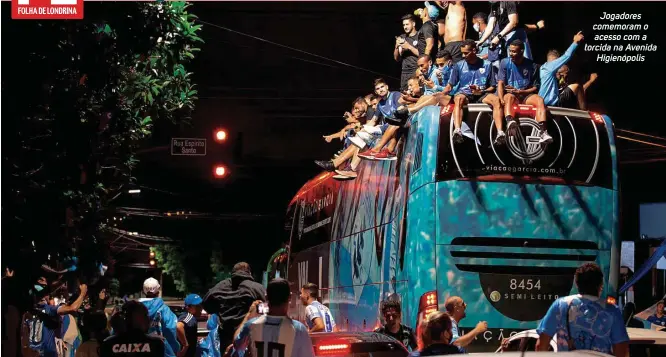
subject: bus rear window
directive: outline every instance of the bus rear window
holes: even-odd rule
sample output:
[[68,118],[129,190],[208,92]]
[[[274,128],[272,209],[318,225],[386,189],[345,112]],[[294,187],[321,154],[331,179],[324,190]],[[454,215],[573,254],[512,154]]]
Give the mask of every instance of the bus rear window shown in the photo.
[[453,123],[450,115],[442,116],[440,124],[437,177],[439,181],[450,180],[467,180],[517,182],[536,182],[548,184],[566,184],[589,185],[612,188],[613,182],[612,175],[611,148],[607,130],[604,123],[592,120],[588,113],[577,111],[549,113],[548,130],[554,141],[548,145],[538,144],[538,125],[534,118],[526,115],[518,115],[523,138],[508,138],[505,145],[499,146],[494,143],[497,131],[493,123],[490,108],[484,105],[470,105],[462,128],[466,137],[463,143],[456,144],[451,139]]

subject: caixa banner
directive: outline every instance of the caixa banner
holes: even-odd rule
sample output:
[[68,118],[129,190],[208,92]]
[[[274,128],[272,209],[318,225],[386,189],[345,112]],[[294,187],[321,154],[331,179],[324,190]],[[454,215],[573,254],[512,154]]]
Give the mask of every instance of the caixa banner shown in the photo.
[[557,109],[549,109],[548,130],[554,141],[549,144],[539,143],[539,125],[535,119],[536,112],[530,107],[517,113],[521,135],[509,137],[504,145],[499,145],[494,142],[497,132],[490,107],[482,104],[471,104],[465,112],[463,127],[466,138],[463,143],[456,143],[452,140],[453,124],[452,115],[444,113],[441,117],[438,154],[438,180],[467,179],[498,181],[538,180],[545,183],[587,185],[612,188],[612,178],[611,155],[614,155],[605,122],[601,116],[577,110]]
[[41,20],[45,19],[50,20],[83,19],[84,11],[84,0],[12,0],[12,19]]

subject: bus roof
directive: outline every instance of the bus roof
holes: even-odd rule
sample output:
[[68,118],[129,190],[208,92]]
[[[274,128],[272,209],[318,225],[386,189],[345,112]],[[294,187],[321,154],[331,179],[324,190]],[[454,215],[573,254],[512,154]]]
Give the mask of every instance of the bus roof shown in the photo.
[[[575,109],[556,107],[547,107],[549,113],[553,115],[567,116],[580,119],[587,119],[594,120],[600,123],[607,124],[608,130],[612,133],[614,128],[611,120],[607,115],[603,115],[594,112]],[[323,172],[306,182],[299,190],[289,203],[290,206],[312,189],[323,184],[334,184],[338,182],[331,178],[336,174],[333,172]],[[469,103],[467,109],[476,112],[492,112],[492,107],[483,103]],[[516,110],[522,114],[536,112],[536,107],[524,104],[515,105]],[[453,107],[453,103],[440,109],[442,115],[452,113]]]

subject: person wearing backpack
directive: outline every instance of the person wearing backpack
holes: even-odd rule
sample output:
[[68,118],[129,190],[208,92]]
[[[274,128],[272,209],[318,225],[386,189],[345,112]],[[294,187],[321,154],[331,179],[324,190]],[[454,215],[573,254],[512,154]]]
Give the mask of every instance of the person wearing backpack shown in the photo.
[[[80,283],[79,288],[80,292],[78,297],[70,304],[65,304],[58,306],[47,303],[49,301],[48,296],[41,303],[37,305],[36,314],[36,318],[31,322],[30,331],[30,347],[35,350],[39,351],[40,356],[49,357],[61,357],[65,354],[61,337],[62,320],[62,316],[74,313],[79,309],[87,293],[87,286]],[[40,279],[41,284],[45,279]]]
[[618,357],[624,357],[628,355],[628,343],[629,339],[622,315],[618,307],[600,300],[601,293],[603,286],[603,273],[597,264],[591,262],[584,264],[577,269],[575,275],[575,281],[579,294],[562,297],[553,302],[547,313],[538,326],[539,341],[537,345],[537,351],[547,351],[553,336],[557,335],[558,351],[585,350],[590,350],[614,355]]

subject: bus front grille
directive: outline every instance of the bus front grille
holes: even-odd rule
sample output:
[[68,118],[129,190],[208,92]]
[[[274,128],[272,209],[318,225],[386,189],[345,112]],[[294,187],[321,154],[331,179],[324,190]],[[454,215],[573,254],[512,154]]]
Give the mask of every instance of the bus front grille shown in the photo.
[[449,252],[459,270],[469,272],[503,274],[569,275],[584,262],[595,261],[598,255],[598,245],[591,241],[524,238],[471,237],[456,237],[449,247]]

